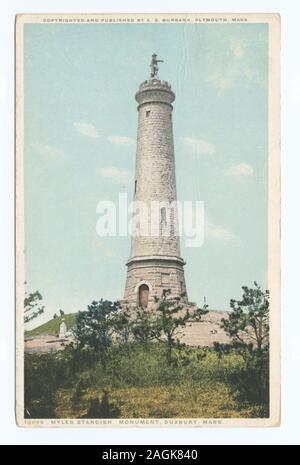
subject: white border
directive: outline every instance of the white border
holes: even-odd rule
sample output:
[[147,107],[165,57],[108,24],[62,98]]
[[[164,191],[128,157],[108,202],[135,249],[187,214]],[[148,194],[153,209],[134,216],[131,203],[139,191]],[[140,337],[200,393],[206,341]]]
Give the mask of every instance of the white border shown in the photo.
[[196,0],[185,0],[184,11],[212,11],[279,12],[282,18],[283,72],[283,137],[282,142],[283,164],[282,168],[283,190],[283,206],[282,225],[284,258],[283,263],[283,399],[283,421],[280,428],[272,429],[239,429],[169,430],[107,430],[79,429],[73,430],[55,429],[25,430],[17,427],[14,418],[14,274],[13,184],[14,106],[13,100],[14,88],[14,14],[22,12],[31,12],[132,11],[182,11],[183,5],[179,0],[166,1],[162,0],[152,0],[151,5],[134,1],[117,1],[113,0],[109,3],[97,0],[87,0],[83,1],[53,0],[49,2],[12,0],[2,5],[0,19],[0,42],[2,63],[0,74],[0,97],[3,110],[0,114],[0,133],[2,152],[0,159],[0,208],[1,228],[0,257],[2,309],[0,316],[0,361],[2,380],[0,384],[0,443],[5,444],[186,444],[271,444],[299,444],[300,437],[298,421],[300,414],[299,394],[300,390],[300,374],[298,369],[300,358],[299,329],[300,325],[300,313],[298,308],[299,266],[300,256],[298,242],[300,235],[300,223],[298,214],[300,193],[299,176],[300,168],[299,143],[300,67],[298,56],[300,37],[299,19],[300,5],[293,0],[266,0],[236,1],[211,0],[207,2]]

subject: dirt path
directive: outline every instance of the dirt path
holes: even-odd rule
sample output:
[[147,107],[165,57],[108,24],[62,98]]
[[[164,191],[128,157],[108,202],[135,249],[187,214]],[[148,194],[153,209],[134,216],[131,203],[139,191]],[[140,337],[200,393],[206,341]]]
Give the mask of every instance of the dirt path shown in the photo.
[[54,337],[56,336],[44,334],[46,335],[32,336],[25,339],[25,353],[38,353],[62,350],[71,342],[73,338],[61,339]]

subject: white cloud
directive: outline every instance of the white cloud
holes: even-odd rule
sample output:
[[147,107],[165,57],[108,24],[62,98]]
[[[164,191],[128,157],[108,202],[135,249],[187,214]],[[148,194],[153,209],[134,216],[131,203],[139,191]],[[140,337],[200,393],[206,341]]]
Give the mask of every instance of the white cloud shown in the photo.
[[233,87],[234,85],[234,79],[228,75],[227,76],[227,72],[221,72],[215,71],[207,77],[207,82],[211,83],[215,88],[225,90],[223,89],[228,89]]
[[237,86],[242,87],[246,87],[252,85],[264,86],[266,84],[263,76],[261,76],[257,69],[247,63],[243,60],[234,60],[232,63],[221,70],[214,70],[208,77],[206,81],[220,91],[230,89]]
[[205,225],[205,236],[212,239],[223,242],[230,242],[238,240],[236,236],[233,232],[226,228],[222,226],[218,225],[215,224],[210,221],[206,220]]
[[125,136],[108,136],[107,138],[109,142],[113,144],[118,145],[128,146],[135,145],[135,140],[129,137]]
[[244,57],[246,50],[247,45],[245,41],[243,40],[236,39],[232,39],[230,43],[230,49],[232,53],[236,59],[240,59]]
[[108,166],[100,169],[100,175],[105,178],[109,178],[120,184],[127,185],[125,186],[130,186],[133,180],[132,173],[126,170],[120,170],[116,167],[112,166]]
[[247,87],[255,85],[263,87],[266,86],[266,77],[260,66],[257,66],[257,54],[260,54],[261,50],[258,43],[254,44],[248,40],[235,36],[225,39],[223,34],[214,42],[212,50],[209,50],[209,62],[206,82],[220,91],[225,91],[235,87]]
[[39,153],[47,158],[54,159],[60,158],[64,156],[64,154],[63,150],[62,150],[46,144],[35,144],[35,146]]
[[226,175],[238,179],[243,179],[243,178],[252,176],[254,174],[254,170],[252,166],[250,164],[246,163],[241,163],[239,164],[230,166],[225,172]]
[[215,151],[215,146],[209,142],[203,139],[202,139],[186,137],[184,138],[183,139],[183,143],[187,146],[191,148],[195,151],[200,154],[210,155],[214,153]]
[[95,126],[92,124],[84,122],[74,122],[74,126],[78,132],[88,137],[93,138],[98,138],[99,136],[98,132]]

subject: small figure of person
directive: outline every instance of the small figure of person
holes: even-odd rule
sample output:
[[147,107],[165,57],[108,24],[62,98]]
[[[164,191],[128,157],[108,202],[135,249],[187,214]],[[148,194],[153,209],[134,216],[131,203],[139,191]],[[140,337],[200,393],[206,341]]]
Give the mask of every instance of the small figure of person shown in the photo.
[[158,63],[161,62],[165,62],[162,60],[158,60],[157,58],[157,54],[153,53],[152,56],[151,65],[150,63],[151,73],[151,78],[153,79],[157,78],[158,72]]

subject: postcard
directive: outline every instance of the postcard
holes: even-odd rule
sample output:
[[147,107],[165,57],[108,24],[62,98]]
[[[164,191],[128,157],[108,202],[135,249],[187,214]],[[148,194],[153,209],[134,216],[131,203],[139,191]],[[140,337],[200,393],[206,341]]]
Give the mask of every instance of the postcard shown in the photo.
[[280,425],[280,16],[276,14],[21,14],[16,17],[16,421],[23,427],[259,427]]

